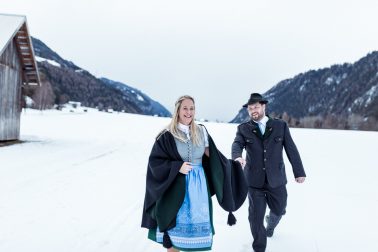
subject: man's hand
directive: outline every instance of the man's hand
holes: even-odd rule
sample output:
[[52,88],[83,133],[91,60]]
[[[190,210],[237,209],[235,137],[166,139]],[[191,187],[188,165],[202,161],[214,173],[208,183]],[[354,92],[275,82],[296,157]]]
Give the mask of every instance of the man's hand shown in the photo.
[[305,181],[305,177],[298,177],[294,179],[296,180],[295,181],[298,183],[303,183]]
[[242,157],[238,157],[240,158],[236,158],[235,161],[238,161],[241,165],[243,169],[244,169],[244,168],[246,164],[245,158],[244,160]]

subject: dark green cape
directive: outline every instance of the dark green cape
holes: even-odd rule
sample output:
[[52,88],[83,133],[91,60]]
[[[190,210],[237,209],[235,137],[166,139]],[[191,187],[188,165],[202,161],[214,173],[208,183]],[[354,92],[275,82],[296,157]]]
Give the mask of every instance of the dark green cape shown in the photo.
[[[183,202],[185,194],[185,175],[180,173],[179,170],[184,162],[179,155],[173,135],[168,131],[163,131],[157,138],[152,148],[148,164],[146,180],[146,191],[143,210],[142,222],[141,226],[150,229],[154,229],[158,226],[161,232],[163,232],[176,226],[176,215]],[[218,150],[211,136],[208,134],[209,142],[209,149],[210,157],[203,155],[203,165],[207,181],[210,196],[216,195],[217,201],[223,209],[230,212],[235,211],[242,205],[246,198],[248,190],[243,171],[239,163],[228,159]]]

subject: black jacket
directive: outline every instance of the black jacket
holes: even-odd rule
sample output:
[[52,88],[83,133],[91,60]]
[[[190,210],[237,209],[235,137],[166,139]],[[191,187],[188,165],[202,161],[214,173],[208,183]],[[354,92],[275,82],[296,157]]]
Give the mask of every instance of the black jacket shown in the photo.
[[306,176],[298,150],[292,138],[288,127],[285,121],[278,119],[269,118],[269,119],[266,125],[265,134],[262,135],[257,124],[251,120],[251,121],[243,123],[238,126],[236,136],[232,146],[232,158],[235,159],[242,156],[243,149],[246,149],[246,165],[244,169],[248,185],[257,188],[262,188],[266,177],[269,185],[274,188],[286,184],[287,180],[285,171],[285,167],[282,153],[284,148],[292,167],[295,178]]
[[[183,202],[185,194],[185,175],[180,173],[179,170],[184,162],[179,155],[173,135],[168,131],[163,131],[157,138],[152,148],[148,163],[146,181],[146,189],[141,226],[149,229],[158,227],[163,232],[176,226],[176,215]],[[248,190],[244,175],[241,167],[238,162],[225,158],[222,153],[218,150],[212,138],[209,134],[209,158],[204,154],[202,163],[208,184],[210,197],[215,194],[221,207],[227,211],[236,211],[243,203],[246,197]]]

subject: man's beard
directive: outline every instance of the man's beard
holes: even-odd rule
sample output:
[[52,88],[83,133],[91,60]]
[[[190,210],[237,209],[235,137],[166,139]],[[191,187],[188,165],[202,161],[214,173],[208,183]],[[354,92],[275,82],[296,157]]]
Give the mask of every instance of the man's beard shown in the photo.
[[263,112],[262,114],[258,113],[253,113],[249,116],[255,121],[260,121],[264,116]]

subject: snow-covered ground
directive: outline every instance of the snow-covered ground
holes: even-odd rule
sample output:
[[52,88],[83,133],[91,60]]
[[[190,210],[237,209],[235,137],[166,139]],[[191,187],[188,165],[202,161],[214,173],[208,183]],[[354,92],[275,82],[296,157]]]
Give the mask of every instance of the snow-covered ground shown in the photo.
[[[160,130],[167,124],[169,119],[128,114],[102,113],[90,110],[86,113],[75,113],[56,111],[38,111],[28,110],[22,117],[21,138],[25,143],[0,148],[0,252],[90,252],[165,251],[162,247],[147,239],[147,230],[140,228],[141,214],[144,194],[147,159],[155,137]],[[268,240],[268,252],[355,251],[378,251],[377,233],[378,219],[378,187],[376,182],[378,175],[377,162],[378,132],[366,132],[330,130],[292,129],[292,134],[301,153],[308,178],[304,184],[294,183],[291,167],[287,161],[288,185],[289,196],[287,212],[272,238]],[[216,232],[212,251],[251,251],[251,237],[247,216],[247,201],[235,215],[238,220],[237,225],[230,227],[226,225],[227,215],[214,200],[214,221]],[[218,146],[226,156],[230,156],[230,148],[237,125],[227,124],[205,123]]]

